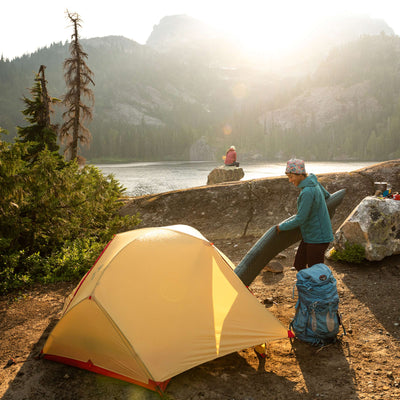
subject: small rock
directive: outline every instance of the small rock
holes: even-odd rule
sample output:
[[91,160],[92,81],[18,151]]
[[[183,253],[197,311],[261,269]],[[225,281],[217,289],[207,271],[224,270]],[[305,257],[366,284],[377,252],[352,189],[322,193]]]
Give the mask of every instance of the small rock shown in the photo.
[[286,259],[287,257],[288,256],[282,253],[280,253],[276,256],[274,257],[277,259]]
[[273,298],[269,298],[271,297],[264,299],[263,304],[273,304]]
[[272,261],[267,265],[265,266],[265,270],[270,272],[277,273],[281,273],[283,272],[283,268],[282,264],[276,261]]
[[225,381],[227,381],[229,378],[229,374],[225,373],[221,374],[220,378]]

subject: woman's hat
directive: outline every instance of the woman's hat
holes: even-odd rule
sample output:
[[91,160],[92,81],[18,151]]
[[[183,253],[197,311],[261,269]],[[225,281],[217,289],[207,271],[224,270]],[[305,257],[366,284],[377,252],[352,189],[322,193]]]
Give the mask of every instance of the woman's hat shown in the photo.
[[303,160],[299,159],[290,159],[287,163],[285,174],[295,174],[299,175],[306,174],[305,165]]

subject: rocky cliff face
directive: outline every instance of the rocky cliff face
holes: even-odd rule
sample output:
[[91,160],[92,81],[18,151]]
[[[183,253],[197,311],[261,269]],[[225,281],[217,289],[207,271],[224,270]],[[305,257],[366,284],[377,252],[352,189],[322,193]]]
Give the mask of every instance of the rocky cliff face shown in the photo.
[[165,52],[175,48],[189,45],[192,46],[197,43],[201,42],[221,36],[221,34],[214,28],[201,21],[186,15],[175,15],[162,18],[158,24],[154,26],[151,34],[147,40],[146,44],[162,52]]
[[[272,178],[265,178],[220,184],[139,197],[130,199],[122,209],[120,214],[127,215],[139,213],[142,221],[138,228],[153,226],[163,226],[175,224],[187,224],[196,228],[210,240],[237,238],[244,236],[260,237],[269,228],[296,213],[296,202],[299,190],[289,183],[286,176]],[[349,173],[332,173],[318,175],[319,180],[326,188],[331,193],[344,188],[348,190],[343,203],[339,206],[333,219],[334,232],[342,223],[363,198],[375,194],[374,182],[386,181],[390,183],[394,192],[400,191],[400,159],[381,163]]]
[[296,129],[300,127],[307,129],[321,130],[327,125],[337,122],[341,119],[350,118],[354,115],[368,111],[371,115],[378,113],[382,108],[378,103],[377,99],[368,94],[370,82],[363,82],[347,87],[335,86],[314,88],[296,97],[288,104],[282,108],[267,112],[259,118],[259,123],[264,125],[267,130],[271,130],[275,127],[285,130]]

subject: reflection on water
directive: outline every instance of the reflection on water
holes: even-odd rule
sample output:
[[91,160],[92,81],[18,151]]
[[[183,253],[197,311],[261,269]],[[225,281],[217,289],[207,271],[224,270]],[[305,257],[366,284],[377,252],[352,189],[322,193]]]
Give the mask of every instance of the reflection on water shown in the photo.
[[[97,164],[96,166],[106,175],[113,174],[118,181],[126,188],[126,195],[131,196],[137,196],[164,192],[174,190],[206,185],[208,175],[212,169],[220,165],[216,162],[146,162],[123,164]],[[286,162],[275,162],[271,163],[243,163],[239,166],[243,168],[245,175],[242,181],[259,178],[285,175],[284,174]],[[306,166],[307,172],[311,172],[316,174],[338,172],[348,172],[376,163],[374,162],[306,162]]]

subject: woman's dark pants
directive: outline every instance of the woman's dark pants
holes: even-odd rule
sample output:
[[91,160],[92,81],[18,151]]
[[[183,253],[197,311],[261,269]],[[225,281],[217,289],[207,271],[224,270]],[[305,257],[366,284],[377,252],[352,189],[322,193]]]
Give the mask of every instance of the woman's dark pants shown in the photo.
[[298,248],[295,258],[294,262],[294,266],[298,271],[305,268],[310,267],[316,264],[320,263],[324,263],[324,257],[325,253],[330,243],[316,243],[318,244],[310,243],[306,243],[302,240]]

